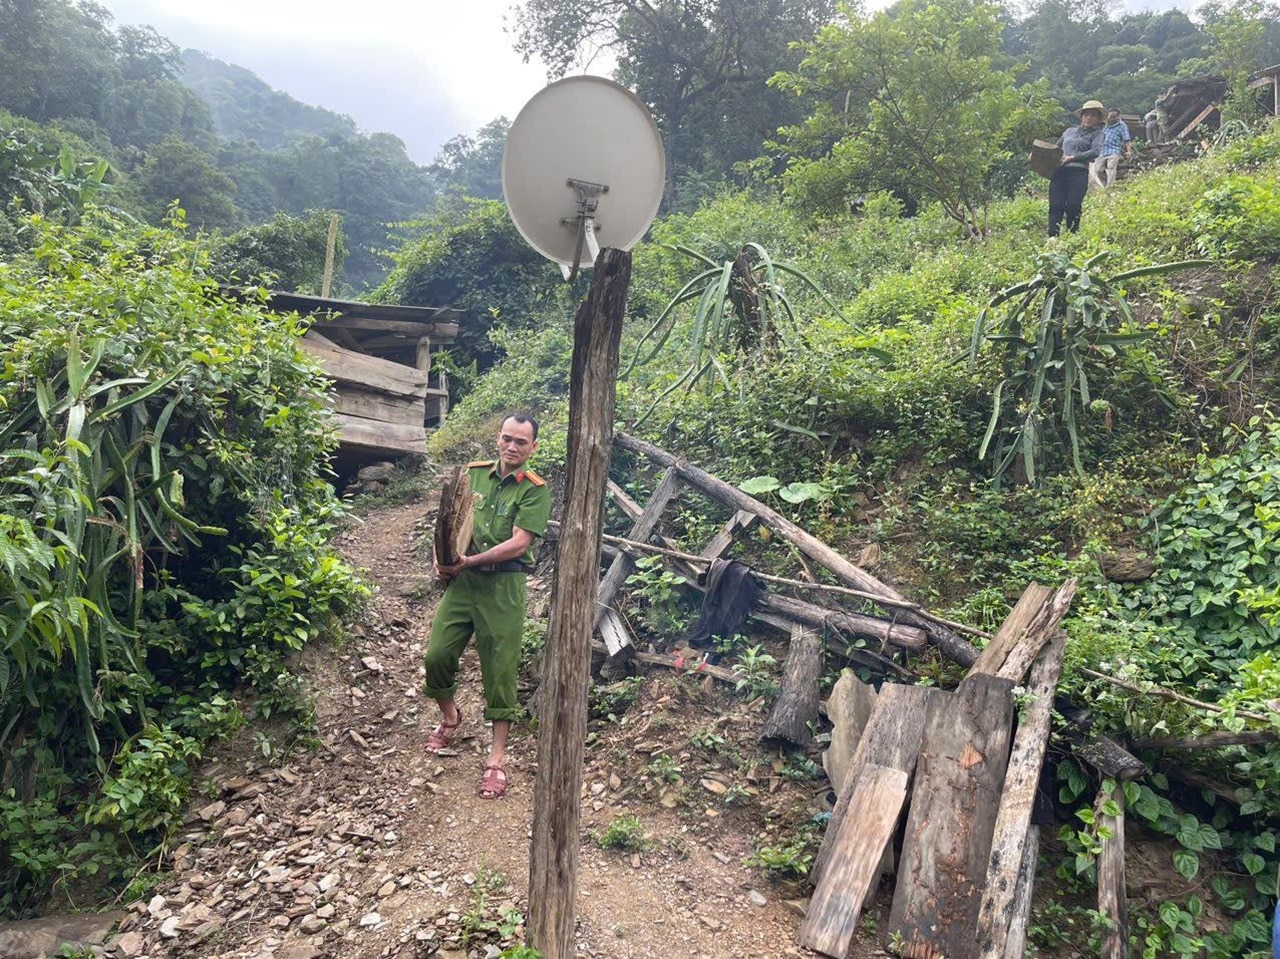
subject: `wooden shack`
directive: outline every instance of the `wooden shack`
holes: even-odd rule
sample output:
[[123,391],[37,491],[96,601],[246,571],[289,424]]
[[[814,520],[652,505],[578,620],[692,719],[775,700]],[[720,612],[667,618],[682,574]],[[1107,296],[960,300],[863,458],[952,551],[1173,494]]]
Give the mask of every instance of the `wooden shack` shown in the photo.
[[448,381],[443,368],[433,369],[432,356],[456,338],[458,313],[447,307],[417,307],[374,304],[273,291],[267,304],[275,312],[297,312],[314,322],[300,342],[303,348],[320,360],[336,384],[336,411],[340,426],[340,452],[345,459],[356,461],[425,452],[426,426],[443,422],[449,407]]
[[1258,98],[1266,103],[1268,109],[1274,116],[1280,116],[1280,65],[1274,65],[1263,70],[1256,74],[1250,83],[1250,87]]

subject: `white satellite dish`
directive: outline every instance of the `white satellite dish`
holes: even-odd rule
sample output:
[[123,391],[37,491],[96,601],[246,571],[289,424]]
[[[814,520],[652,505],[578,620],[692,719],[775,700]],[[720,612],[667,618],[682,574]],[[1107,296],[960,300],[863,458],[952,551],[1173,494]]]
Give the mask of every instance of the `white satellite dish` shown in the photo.
[[602,246],[627,250],[640,240],[657,213],[665,185],[665,157],[660,134],[646,107],[634,94],[610,80],[594,76],[576,76],[549,85],[526,102],[510,129],[503,156],[502,179],[505,202],[516,227],[533,248],[559,264],[567,280],[573,278],[581,265],[592,265]]

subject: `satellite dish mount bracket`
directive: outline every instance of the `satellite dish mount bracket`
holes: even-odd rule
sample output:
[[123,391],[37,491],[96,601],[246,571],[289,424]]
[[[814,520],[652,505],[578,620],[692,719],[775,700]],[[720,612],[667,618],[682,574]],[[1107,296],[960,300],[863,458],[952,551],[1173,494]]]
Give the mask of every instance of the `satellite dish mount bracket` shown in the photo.
[[578,211],[576,216],[562,218],[561,225],[575,227],[577,231],[574,259],[572,267],[561,263],[561,270],[566,280],[571,281],[576,278],[581,265],[584,245],[588,253],[592,264],[597,260],[600,249],[596,236],[597,223],[595,217],[599,201],[599,196],[609,191],[609,185],[569,177],[565,184],[574,189],[577,197]]

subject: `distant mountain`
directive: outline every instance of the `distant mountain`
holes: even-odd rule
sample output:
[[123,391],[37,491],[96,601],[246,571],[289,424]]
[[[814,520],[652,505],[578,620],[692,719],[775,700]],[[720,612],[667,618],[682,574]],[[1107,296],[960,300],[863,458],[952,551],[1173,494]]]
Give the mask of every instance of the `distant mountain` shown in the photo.
[[324,136],[333,133],[352,136],[359,132],[355,121],[348,116],[323,108],[302,103],[286,93],[273,88],[250,70],[221,61],[201,51],[186,48],[181,55],[181,81],[208,103],[217,132],[226,139],[252,141],[264,149],[277,149],[300,137],[310,135]]

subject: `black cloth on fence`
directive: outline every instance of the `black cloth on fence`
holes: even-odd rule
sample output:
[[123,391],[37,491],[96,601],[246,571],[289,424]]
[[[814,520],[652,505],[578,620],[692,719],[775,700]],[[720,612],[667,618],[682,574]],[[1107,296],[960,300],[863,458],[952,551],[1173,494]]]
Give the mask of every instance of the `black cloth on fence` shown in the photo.
[[748,567],[735,561],[717,560],[713,561],[706,575],[706,591],[699,617],[691,627],[684,642],[695,647],[710,645],[715,637],[726,638],[737,634],[763,591],[763,586]]

